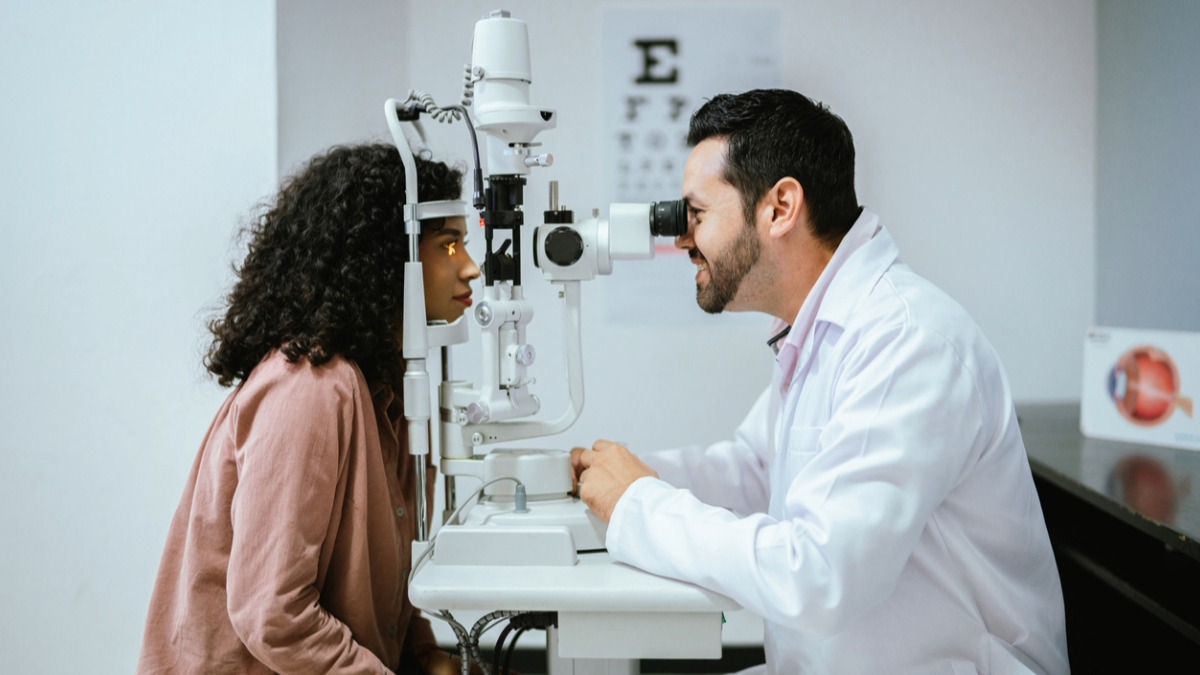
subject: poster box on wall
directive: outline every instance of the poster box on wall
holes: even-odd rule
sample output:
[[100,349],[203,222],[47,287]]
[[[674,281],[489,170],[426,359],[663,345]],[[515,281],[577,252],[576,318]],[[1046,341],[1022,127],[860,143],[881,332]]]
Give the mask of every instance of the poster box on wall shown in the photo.
[[1092,327],[1087,332],[1084,345],[1083,386],[1081,401],[1081,431],[1086,437],[1137,442],[1200,450],[1200,423],[1195,414],[1193,399],[1200,390],[1200,333],[1104,327]]

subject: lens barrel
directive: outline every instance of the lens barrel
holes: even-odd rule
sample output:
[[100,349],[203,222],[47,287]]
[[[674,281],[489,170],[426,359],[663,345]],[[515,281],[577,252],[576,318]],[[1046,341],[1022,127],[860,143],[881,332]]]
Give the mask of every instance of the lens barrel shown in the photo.
[[688,224],[686,206],[681,198],[680,200],[663,201],[652,203],[650,211],[650,225],[651,233],[655,236],[677,237],[686,233]]

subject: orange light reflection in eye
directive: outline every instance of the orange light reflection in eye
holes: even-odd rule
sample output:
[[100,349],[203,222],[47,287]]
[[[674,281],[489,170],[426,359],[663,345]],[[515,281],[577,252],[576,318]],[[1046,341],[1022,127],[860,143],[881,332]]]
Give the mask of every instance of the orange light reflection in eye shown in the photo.
[[456,242],[450,242],[448,245],[448,255],[452,256],[456,254]]

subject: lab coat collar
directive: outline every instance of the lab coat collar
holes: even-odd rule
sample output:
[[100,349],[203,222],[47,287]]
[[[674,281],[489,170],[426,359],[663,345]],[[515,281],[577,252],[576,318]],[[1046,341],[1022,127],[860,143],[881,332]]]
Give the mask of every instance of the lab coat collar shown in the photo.
[[778,319],[773,322],[770,335],[774,338],[787,331],[786,338],[781,342],[775,340],[781,394],[786,394],[796,374],[811,355],[811,338],[818,324],[827,323],[844,327],[864,292],[869,291],[898,257],[898,247],[879,221],[878,215],[864,207],[858,219],[845,236],[804,301],[788,331],[788,324]]

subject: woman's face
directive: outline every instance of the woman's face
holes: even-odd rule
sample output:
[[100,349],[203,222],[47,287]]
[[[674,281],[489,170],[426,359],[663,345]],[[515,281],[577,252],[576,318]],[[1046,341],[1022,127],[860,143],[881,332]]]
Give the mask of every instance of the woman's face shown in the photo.
[[470,282],[480,277],[480,270],[466,250],[466,223],[464,217],[446,218],[441,228],[424,233],[419,244],[419,254],[422,265],[427,319],[431,321],[439,320],[452,322],[460,317],[472,304],[472,293]]

